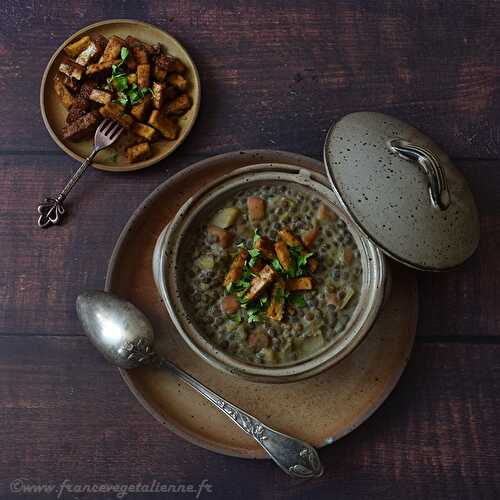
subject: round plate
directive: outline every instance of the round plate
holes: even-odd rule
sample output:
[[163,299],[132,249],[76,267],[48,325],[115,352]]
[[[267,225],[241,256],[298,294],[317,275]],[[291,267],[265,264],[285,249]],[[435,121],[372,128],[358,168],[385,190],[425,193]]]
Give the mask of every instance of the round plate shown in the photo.
[[125,156],[120,153],[117,157],[112,147],[97,154],[93,167],[103,170],[117,172],[123,172],[141,169],[157,163],[173,152],[185,139],[193,126],[199,111],[201,92],[199,75],[195,65],[185,48],[173,37],[169,34],[152,25],[136,20],[117,19],[102,21],[88,26],[80,30],[67,39],[55,52],[47,65],[41,81],[40,98],[41,111],[44,123],[52,138],[60,148],[75,159],[83,162],[92,149],[93,138],[77,142],[65,141],[62,135],[62,128],[65,124],[67,111],[62,105],[52,88],[53,77],[57,74],[60,61],[63,56],[63,49],[70,43],[86,35],[94,33],[99,33],[107,37],[114,35],[124,38],[129,35],[133,36],[149,44],[161,43],[168,53],[180,59],[186,66],[187,70],[186,74],[190,84],[189,94],[193,103],[191,109],[184,115],[179,118],[180,131],[179,136],[175,141],[161,140],[152,144],[152,158],[136,163],[129,163]]
[[[107,272],[106,289],[136,304],[152,321],[156,333],[155,345],[158,351],[223,396],[278,430],[298,437],[318,447],[331,443],[353,430],[374,412],[393,389],[405,366],[412,347],[416,328],[417,312],[416,280],[414,271],[391,264],[393,277],[392,290],[374,326],[362,344],[342,362],[321,374],[299,382],[275,385],[245,381],[217,370],[197,356],[184,342],[173,326],[154,284],[152,269],[152,256],[157,237],[187,198],[216,177],[239,167],[266,162],[287,163],[321,172],[322,164],[315,160],[291,153],[271,151],[232,152],[210,158],[185,169],[162,184],[145,199],[126,225],[115,246]],[[247,458],[268,458],[260,446],[190,388],[166,372],[147,368],[121,372],[126,383],[143,406],[155,417],[172,431],[193,443],[217,452]]]

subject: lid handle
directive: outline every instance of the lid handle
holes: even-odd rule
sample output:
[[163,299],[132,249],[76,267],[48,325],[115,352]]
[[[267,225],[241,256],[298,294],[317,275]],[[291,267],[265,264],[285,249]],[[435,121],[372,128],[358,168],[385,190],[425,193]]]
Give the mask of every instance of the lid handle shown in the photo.
[[449,206],[451,200],[446,177],[437,157],[427,149],[408,142],[399,138],[393,138],[388,141],[388,147],[392,152],[409,161],[416,161],[426,175],[429,181],[429,194],[432,206],[441,210],[446,210]]

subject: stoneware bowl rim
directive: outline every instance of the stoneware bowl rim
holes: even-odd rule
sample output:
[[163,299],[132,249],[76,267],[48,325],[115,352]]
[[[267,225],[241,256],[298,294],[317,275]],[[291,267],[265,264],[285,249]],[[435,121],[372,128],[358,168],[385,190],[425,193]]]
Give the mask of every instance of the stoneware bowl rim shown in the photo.
[[[359,231],[342,208],[340,208],[325,176],[293,165],[272,163],[263,163],[240,168],[219,178],[187,200],[158,238],[155,249],[153,261],[153,270],[156,284],[165,305],[178,332],[194,352],[214,367],[234,375],[257,382],[289,382],[302,379],[316,374],[334,365],[355,349],[367,334],[377,316],[383,301],[387,273],[384,256],[381,251]],[[359,302],[348,325],[340,337],[312,356],[291,364],[274,366],[256,365],[246,363],[220,351],[204,337],[188,319],[188,315],[182,304],[177,268],[180,257],[180,248],[186,230],[202,208],[215,201],[228,190],[233,190],[250,182],[277,181],[282,182],[291,182],[307,187],[329,203],[348,226],[360,250],[363,267],[363,286]]]

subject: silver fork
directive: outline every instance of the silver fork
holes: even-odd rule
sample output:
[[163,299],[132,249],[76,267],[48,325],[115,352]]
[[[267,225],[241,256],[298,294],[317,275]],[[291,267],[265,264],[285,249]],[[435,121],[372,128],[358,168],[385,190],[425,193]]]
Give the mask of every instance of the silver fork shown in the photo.
[[38,226],[43,228],[60,223],[65,212],[63,203],[69,193],[84,173],[98,152],[112,145],[118,138],[123,131],[123,127],[119,124],[110,119],[105,119],[96,130],[94,138],[94,146],[91,153],[71,177],[59,194],[55,197],[48,197],[38,206],[37,210],[39,215],[38,220]]

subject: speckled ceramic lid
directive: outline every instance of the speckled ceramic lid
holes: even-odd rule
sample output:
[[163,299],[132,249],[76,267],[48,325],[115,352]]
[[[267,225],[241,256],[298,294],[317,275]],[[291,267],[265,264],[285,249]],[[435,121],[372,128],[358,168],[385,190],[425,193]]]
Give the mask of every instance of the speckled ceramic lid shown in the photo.
[[324,151],[325,166],[333,188],[342,204],[363,232],[388,255],[405,264],[419,269],[432,270],[443,270],[459,265],[474,253],[479,241],[479,223],[477,210],[471,193],[464,177],[451,162],[447,155],[426,136],[413,127],[393,117],[378,113],[360,112],[346,115],[330,129],[327,136]]

